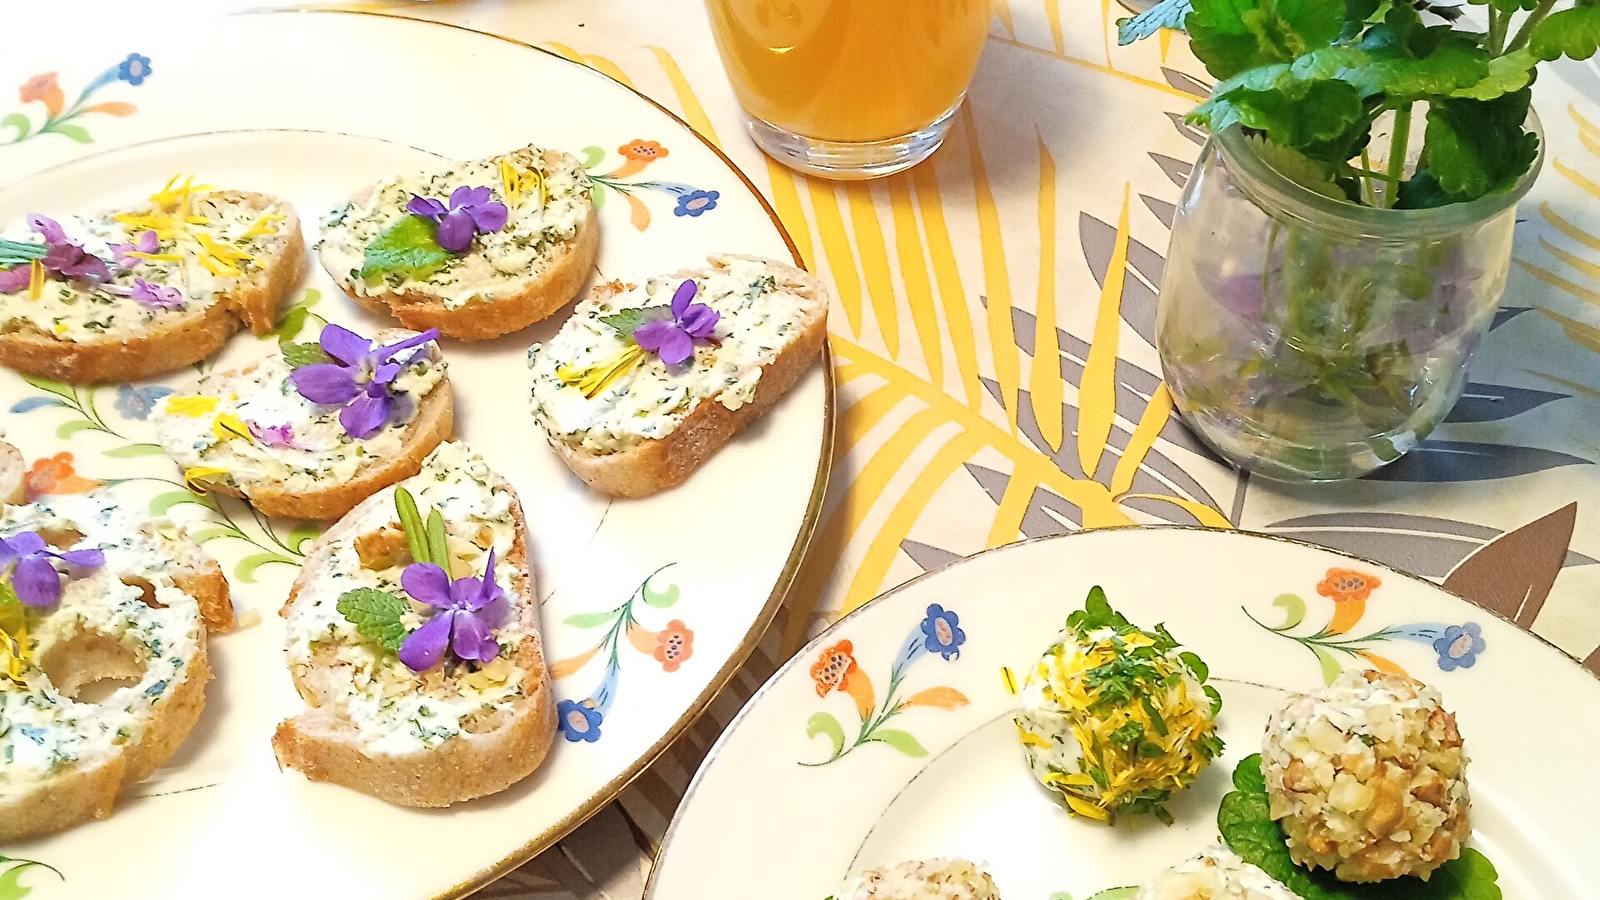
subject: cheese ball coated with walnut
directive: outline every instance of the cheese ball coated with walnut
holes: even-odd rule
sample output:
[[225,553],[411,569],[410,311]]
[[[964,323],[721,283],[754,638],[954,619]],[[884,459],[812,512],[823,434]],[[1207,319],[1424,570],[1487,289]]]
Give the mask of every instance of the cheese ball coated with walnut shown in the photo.
[[1369,671],[1347,671],[1324,689],[1296,697],[1270,717],[1263,743],[1262,765],[1272,817],[1283,827],[1292,858],[1300,865],[1327,869],[1344,882],[1374,882],[1408,875],[1426,879],[1442,864],[1458,857],[1470,830],[1465,754],[1454,716],[1442,707],[1438,691],[1406,676]]

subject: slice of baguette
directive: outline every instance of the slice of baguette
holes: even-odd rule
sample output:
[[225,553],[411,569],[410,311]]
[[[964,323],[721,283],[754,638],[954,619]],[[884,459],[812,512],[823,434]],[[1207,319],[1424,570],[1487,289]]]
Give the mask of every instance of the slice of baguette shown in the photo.
[[[207,660],[206,630],[233,622],[228,587],[219,566],[175,525],[128,511],[106,494],[56,498],[8,508],[0,522],[0,535],[33,530],[61,549],[102,549],[106,565],[66,581],[56,606],[26,609],[28,660],[22,667],[22,684],[0,675],[0,748],[9,765],[0,768],[0,840],[8,841],[46,834],[111,814],[116,798],[129,786],[147,778],[181,746],[204,710],[204,684],[212,677]],[[85,685],[108,678],[131,680],[96,703],[73,700]]]
[[[264,514],[277,517],[322,520],[339,518],[377,490],[417,474],[425,457],[453,434],[454,416],[453,393],[437,343],[430,343],[427,362],[442,374],[417,404],[414,416],[405,424],[394,423],[370,438],[336,445],[338,453],[262,448],[259,443],[240,436],[195,450],[195,444],[215,439],[217,416],[229,413],[248,421],[251,401],[304,414],[309,420],[296,426],[297,435],[310,430],[318,440],[329,441],[344,433],[337,420],[337,408],[314,405],[283,386],[291,370],[278,353],[237,372],[215,374],[202,379],[196,394],[172,395],[161,402],[152,418],[164,450],[188,473],[203,467],[237,470],[188,478],[193,486],[246,500]],[[197,417],[173,413],[174,403],[198,396],[217,397],[219,402],[212,412]],[[384,329],[373,338],[380,344],[390,344],[416,334],[403,329]],[[353,459],[354,469],[348,472],[340,465],[356,447],[365,455]],[[249,441],[248,455],[239,459],[237,441]]]
[[[179,265],[145,261],[116,277],[116,285],[131,287],[135,277],[183,290],[188,305],[178,310],[145,309],[132,299],[108,295],[91,284],[48,281],[46,291],[69,291],[80,310],[92,302],[130,326],[112,331],[70,330],[64,334],[52,333],[27,291],[0,296],[0,365],[31,375],[72,383],[136,380],[181,368],[213,355],[243,326],[260,335],[272,331],[281,305],[305,277],[306,254],[297,216],[289,203],[266,194],[232,191],[198,193],[187,201],[189,213],[206,218],[209,224],[188,223],[188,227],[223,243],[248,251],[252,258],[241,262],[239,276],[210,278],[197,261],[204,249],[194,238],[163,240],[160,251],[184,257]],[[65,222],[69,236],[90,248],[112,242],[133,242],[135,236],[109,214],[83,223],[90,233],[78,234]],[[264,214],[282,216],[275,233],[242,239],[247,222]],[[141,215],[174,215],[154,204],[122,212]],[[203,290],[189,284],[202,278],[208,283]]]
[[[389,179],[359,191],[347,205],[330,216],[317,247],[322,265],[342,290],[364,308],[396,317],[405,327],[420,331],[436,327],[444,335],[465,340],[484,340],[521,330],[555,313],[577,295],[593,270],[598,248],[599,228],[582,162],[568,153],[531,147],[480,160],[444,163],[434,170]],[[491,186],[495,200],[509,206],[508,224],[498,232],[477,236],[469,249],[452,260],[446,268],[423,279],[396,277],[369,282],[359,276],[369,245],[384,231],[409,215],[404,208],[414,193],[445,202],[456,187]],[[522,173],[538,171],[548,184],[543,196],[535,185],[517,202],[509,202],[500,164],[502,159]],[[545,243],[524,262],[527,249],[515,246],[521,240]]]
[[0,439],[0,505],[25,503],[25,482],[28,469],[26,461],[17,447]]
[[[279,725],[272,742],[279,764],[302,771],[310,780],[338,784],[402,806],[441,807],[501,791],[528,776],[542,763],[556,730],[553,696],[540,638],[539,607],[528,559],[528,531],[514,490],[464,444],[446,442],[428,458],[420,474],[402,483],[414,497],[423,516],[444,504],[457,577],[484,574],[485,542],[496,549],[496,574],[511,606],[508,620],[496,633],[503,654],[486,668],[448,658],[425,673],[412,673],[388,651],[363,639],[336,608],[338,596],[354,587],[379,585],[403,598],[397,582],[410,557],[395,513],[393,487],[371,496],[322,535],[311,549],[282,613],[288,619],[290,675],[309,709]],[[433,738],[419,738],[407,714],[422,715],[429,729],[443,729]],[[487,687],[473,683],[497,672],[505,679]],[[411,600],[414,613],[428,609]]]
[[[588,486],[611,496],[640,497],[679,485],[737,433],[768,410],[795,385],[819,355],[825,342],[829,292],[820,280],[793,266],[749,256],[719,255],[708,258],[708,267],[653,279],[642,289],[615,284],[598,287],[547,346],[530,351],[535,382],[533,394],[534,414],[561,460]],[[695,299],[723,313],[714,335],[721,343],[697,342],[696,357],[686,373],[681,367],[667,367],[653,355],[590,400],[562,379],[562,369],[580,369],[627,346],[597,320],[620,309],[666,305],[679,283],[692,278],[702,285]],[[643,421],[659,420],[661,437],[641,437],[634,423],[641,418],[623,407],[628,393],[641,387],[659,392],[688,388],[689,408],[657,413]],[[730,359],[746,326],[760,318],[787,313],[789,330],[767,350]],[[706,285],[750,278],[772,278],[774,287],[746,309],[739,309],[740,291],[721,295]],[[723,398],[738,391],[719,382],[696,382],[692,373],[734,365],[740,385],[753,386],[753,395]],[[587,427],[563,428],[573,421]]]

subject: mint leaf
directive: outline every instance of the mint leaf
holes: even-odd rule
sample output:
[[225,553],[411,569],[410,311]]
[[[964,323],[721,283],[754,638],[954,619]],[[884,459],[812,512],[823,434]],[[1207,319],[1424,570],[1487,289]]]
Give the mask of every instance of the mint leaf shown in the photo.
[[357,274],[362,279],[371,282],[391,274],[417,280],[424,280],[444,267],[453,256],[439,246],[436,239],[436,227],[432,221],[415,215],[407,215],[388,229],[378,235],[366,249],[364,262]]
[[1431,171],[1426,168],[1417,170],[1410,179],[1401,182],[1398,188],[1395,208],[1404,209],[1415,209],[1432,208],[1447,205],[1452,202],[1452,198],[1441,187]]
[[1259,136],[1251,136],[1246,139],[1256,152],[1271,168],[1297,184],[1324,196],[1339,200],[1346,199],[1344,192],[1336,183],[1332,169],[1323,163],[1312,159],[1294,148],[1274,144]]
[[1311,50],[1328,45],[1341,35],[1345,25],[1345,0],[1193,0],[1193,10],[1184,24],[1191,35],[1191,48],[1215,77],[1225,79],[1258,65],[1291,62]]
[[1430,105],[1427,117],[1425,155],[1429,169],[1443,191],[1458,203],[1510,189],[1532,164],[1538,152],[1538,137],[1523,130],[1531,98],[1531,89],[1526,89],[1488,101],[1437,98]]
[[1586,5],[1580,2],[1578,6],[1552,14],[1535,26],[1528,45],[1532,54],[1542,60],[1551,61],[1564,55],[1574,60],[1584,60],[1593,56],[1600,47],[1600,5],[1590,4]]
[[1124,46],[1153,35],[1163,28],[1181,30],[1184,26],[1184,22],[1192,9],[1191,0],[1163,0],[1135,17],[1118,19],[1118,44]]
[[1285,88],[1261,91],[1241,88],[1214,97],[1186,117],[1188,122],[1205,126],[1216,133],[1236,123],[1263,132],[1272,143],[1295,148],[1307,146],[1343,135],[1351,125],[1362,118],[1363,110],[1360,94],[1354,86],[1342,81],[1294,81]]
[[1502,900],[1495,869],[1488,859],[1474,849],[1464,848],[1460,857],[1436,869],[1427,882],[1410,876],[1373,884],[1354,884],[1337,881],[1329,872],[1301,868],[1292,861],[1280,826],[1271,818],[1259,753],[1242,759],[1232,775],[1236,789],[1225,796],[1218,810],[1217,827],[1228,847],[1246,861],[1255,864],[1305,900]]
[[1487,75],[1477,83],[1462,87],[1450,93],[1450,97],[1479,100],[1492,100],[1506,94],[1520,91],[1532,81],[1534,68],[1539,60],[1530,49],[1524,48],[1489,60]]
[[397,653],[407,632],[399,617],[409,608],[406,602],[386,592],[370,588],[356,588],[341,595],[336,602],[336,610],[355,626],[362,637],[375,643],[392,653]]
[[280,350],[285,360],[291,368],[297,368],[308,365],[330,363],[332,358],[323,350],[319,344],[286,342],[280,345]]
[[611,327],[626,342],[634,342],[634,334],[638,328],[651,321],[672,319],[672,314],[670,306],[655,306],[649,307],[624,309],[612,315],[600,317],[599,321]]
[[1469,41],[1449,41],[1422,58],[1415,58],[1387,49],[1374,52],[1370,64],[1346,72],[1341,78],[1357,87],[1363,97],[1382,95],[1390,102],[1407,102],[1434,95],[1448,95],[1481,82],[1489,76],[1490,64],[1486,51]]

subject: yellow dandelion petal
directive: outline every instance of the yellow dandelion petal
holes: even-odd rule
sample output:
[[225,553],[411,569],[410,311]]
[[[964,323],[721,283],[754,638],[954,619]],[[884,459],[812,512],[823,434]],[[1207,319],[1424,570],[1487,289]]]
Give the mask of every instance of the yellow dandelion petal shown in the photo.
[[278,223],[286,218],[280,214],[266,213],[259,217],[241,237],[247,239],[262,236],[279,234]]
[[644,359],[645,351],[636,345],[632,345],[616,356],[580,370],[567,366],[558,367],[557,376],[565,385],[576,387],[582,391],[586,399],[592,399],[639,364]]
[[1076,814],[1102,822],[1108,822],[1111,818],[1107,811],[1099,806],[1070,793],[1062,793],[1064,798],[1070,810]]
[[1002,681],[1009,695],[1015,695],[1019,692],[1014,673],[1007,667],[1002,666],[1001,671]]
[[184,473],[185,485],[192,491],[199,494],[204,494],[210,489],[208,482],[220,476],[226,475],[228,470],[222,467],[202,466],[185,468]]
[[214,419],[212,429],[219,441],[225,441],[237,438],[248,440],[252,439],[247,426],[240,418],[231,413],[221,413]]
[[214,411],[220,398],[207,396],[171,396],[166,399],[166,411],[170,414],[196,418],[209,414]]
[[29,263],[30,273],[28,292],[30,300],[37,300],[41,298],[45,279],[45,269],[41,261],[33,260]]

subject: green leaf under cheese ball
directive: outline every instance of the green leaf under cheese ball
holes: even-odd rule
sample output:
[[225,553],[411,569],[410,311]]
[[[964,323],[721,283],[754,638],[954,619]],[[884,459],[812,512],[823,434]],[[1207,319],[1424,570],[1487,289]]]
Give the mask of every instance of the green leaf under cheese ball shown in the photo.
[[1302,868],[1293,862],[1281,828],[1271,817],[1259,753],[1242,759],[1233,773],[1234,790],[1224,797],[1217,815],[1218,829],[1228,847],[1246,861],[1261,868],[1304,900],[1502,900],[1493,863],[1473,848],[1464,848],[1460,857],[1437,868],[1427,881],[1409,876],[1371,884],[1341,883],[1325,871]]

